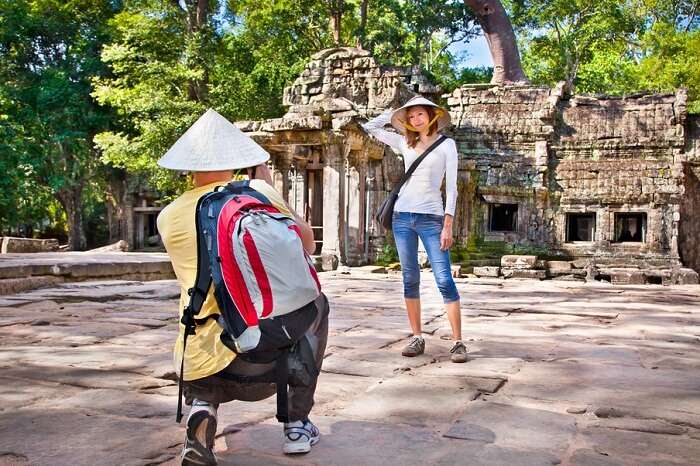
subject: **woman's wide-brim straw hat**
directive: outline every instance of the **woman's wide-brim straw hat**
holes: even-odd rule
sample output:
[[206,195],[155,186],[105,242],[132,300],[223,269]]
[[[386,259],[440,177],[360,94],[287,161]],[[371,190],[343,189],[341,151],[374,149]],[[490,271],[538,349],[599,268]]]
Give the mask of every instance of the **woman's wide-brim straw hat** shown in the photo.
[[451,119],[449,114],[445,109],[425,98],[420,96],[416,96],[407,101],[404,105],[393,112],[391,118],[391,123],[394,128],[401,133],[405,133],[407,129],[411,129],[407,119],[407,112],[408,108],[416,106],[431,107],[435,108],[437,119],[437,130],[439,131],[450,125]]
[[212,109],[208,109],[175,143],[157,163],[162,167],[174,170],[199,172],[206,171],[218,171],[233,170],[256,166],[267,161],[270,157],[268,153],[254,141],[224,117]]

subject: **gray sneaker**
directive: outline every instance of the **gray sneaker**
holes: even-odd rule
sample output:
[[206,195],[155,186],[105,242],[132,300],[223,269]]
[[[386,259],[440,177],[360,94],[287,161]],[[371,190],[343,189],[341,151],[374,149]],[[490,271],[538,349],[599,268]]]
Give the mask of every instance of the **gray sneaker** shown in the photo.
[[414,357],[423,354],[425,349],[425,339],[421,336],[413,336],[409,341],[407,345],[402,349],[402,355],[406,357]]
[[450,351],[451,355],[451,361],[455,363],[463,363],[467,361],[467,349],[462,341],[457,341],[455,343]]
[[[216,417],[212,416],[210,412],[206,411],[200,411],[189,417],[187,423],[186,440],[181,455],[181,466],[216,466],[218,463],[213,451],[217,422]],[[203,427],[205,430],[205,442],[203,445],[197,437],[196,433],[202,424],[205,423]]]
[[292,422],[284,424],[284,441],[283,452],[286,454],[291,454],[308,453],[313,445],[319,441],[320,433],[318,429],[310,420]]

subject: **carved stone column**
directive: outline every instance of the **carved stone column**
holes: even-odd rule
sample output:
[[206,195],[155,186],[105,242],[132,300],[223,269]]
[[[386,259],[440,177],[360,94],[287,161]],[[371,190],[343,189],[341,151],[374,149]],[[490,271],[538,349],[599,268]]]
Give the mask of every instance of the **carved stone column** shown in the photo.
[[325,165],[323,169],[323,244],[321,253],[322,257],[322,266],[324,270],[332,270],[337,268],[341,253],[340,235],[344,220],[343,199],[344,191],[341,179],[344,175],[343,164],[341,154],[341,147],[334,142],[323,146]]

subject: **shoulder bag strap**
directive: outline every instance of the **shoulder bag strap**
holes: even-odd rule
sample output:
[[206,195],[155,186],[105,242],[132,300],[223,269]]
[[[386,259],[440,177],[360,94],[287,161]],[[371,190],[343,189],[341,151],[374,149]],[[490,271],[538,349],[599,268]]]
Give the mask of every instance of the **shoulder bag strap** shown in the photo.
[[392,191],[397,193],[409,178],[416,169],[421,162],[425,159],[427,155],[440,145],[448,137],[441,135],[438,139],[425,150],[412,164],[409,168],[404,174],[398,184],[394,187]]

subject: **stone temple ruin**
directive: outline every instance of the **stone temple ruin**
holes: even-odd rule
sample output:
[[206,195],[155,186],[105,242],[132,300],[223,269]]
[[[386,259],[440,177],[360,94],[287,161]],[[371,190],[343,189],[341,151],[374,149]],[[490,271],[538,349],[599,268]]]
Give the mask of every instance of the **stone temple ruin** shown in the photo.
[[696,283],[700,268],[699,219],[695,213],[700,206],[700,118],[686,114],[686,93],[627,96],[623,98],[571,95],[565,87],[466,85],[445,96],[415,68],[381,66],[364,50],[338,47],[317,53],[283,96],[288,112],[281,118],[262,121],[241,121],[236,124],[270,152],[275,184],[292,206],[309,220],[314,229],[323,269],[334,268],[337,264],[358,265],[373,262],[388,236],[372,217],[375,209],[404,171],[401,158],[368,135],[359,124],[389,108],[395,108],[417,93],[447,103],[454,125],[448,132],[457,142],[460,157],[455,239],[463,253],[463,271],[482,275],[544,278],[554,276],[608,279],[618,283]]

